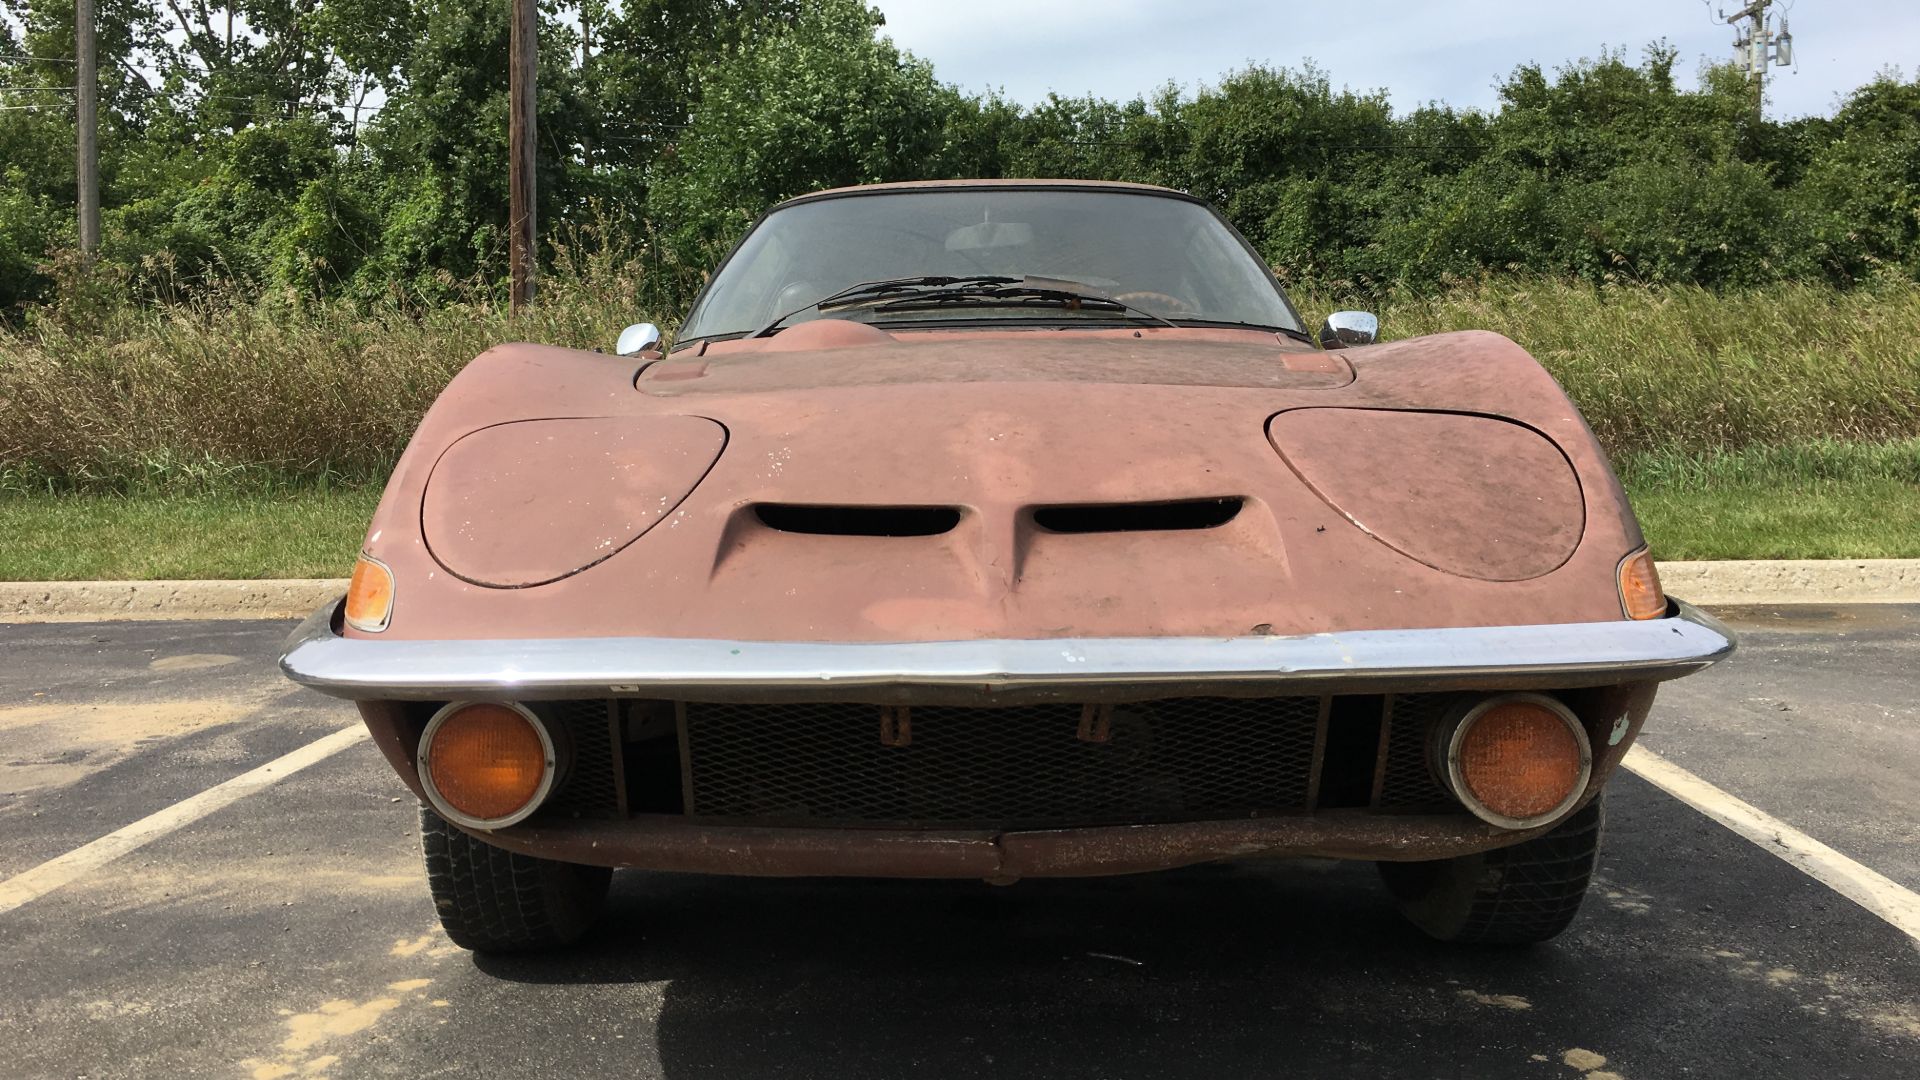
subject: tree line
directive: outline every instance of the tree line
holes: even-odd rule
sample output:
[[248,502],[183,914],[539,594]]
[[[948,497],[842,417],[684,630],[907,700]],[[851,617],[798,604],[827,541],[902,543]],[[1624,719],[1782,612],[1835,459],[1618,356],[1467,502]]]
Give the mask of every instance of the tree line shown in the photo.
[[[1190,92],[1170,85],[1127,101],[1055,96],[1033,107],[943,84],[928,63],[897,48],[862,0],[574,0],[542,8],[539,84],[539,188],[545,259],[631,259],[648,302],[667,312],[684,303],[713,259],[770,202],[819,187],[915,178],[1041,176],[1139,180],[1185,189],[1216,203],[1288,282],[1328,293],[1424,292],[1503,273],[1719,288],[1806,279],[1848,287],[1879,278],[1920,279],[1920,82],[1885,73],[1852,92],[1831,115],[1776,122],[1757,115],[1752,84],[1728,66],[1680,79],[1671,47],[1514,70],[1487,112],[1433,103],[1396,115],[1383,92],[1336,88],[1317,68],[1252,65]],[[0,319],[14,320],[101,279],[126,296],[161,302],[215,287],[291,298],[422,303],[501,284],[506,264],[508,4],[490,0],[99,0],[103,249],[83,267],[75,246],[72,0],[0,0]]]

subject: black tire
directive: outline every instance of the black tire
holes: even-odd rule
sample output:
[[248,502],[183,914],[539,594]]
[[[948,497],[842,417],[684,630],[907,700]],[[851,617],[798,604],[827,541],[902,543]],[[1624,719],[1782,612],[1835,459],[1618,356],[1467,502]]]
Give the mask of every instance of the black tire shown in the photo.
[[457,829],[427,807],[421,807],[422,839],[428,883],[443,927],[454,944],[482,953],[518,952],[564,946],[582,937],[597,918],[610,884],[611,870],[538,858],[511,852],[485,843]]
[[1489,944],[1529,944],[1547,941],[1565,930],[1575,916],[1589,886],[1598,851],[1603,815],[1598,797],[1548,833],[1518,844],[1463,857],[1425,862],[1379,862],[1380,872],[1403,914],[1424,932],[1441,941]]

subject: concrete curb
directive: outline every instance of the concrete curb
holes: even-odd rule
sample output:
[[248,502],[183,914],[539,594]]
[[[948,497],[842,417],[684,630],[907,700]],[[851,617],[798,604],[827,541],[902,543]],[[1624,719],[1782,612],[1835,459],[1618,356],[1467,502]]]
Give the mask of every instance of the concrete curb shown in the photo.
[[1865,559],[1857,560],[1779,560],[1662,562],[1657,565],[1664,587],[1672,594],[1702,606],[1791,604],[1920,603],[1920,559]]
[[344,594],[347,579],[266,579],[254,580],[0,582],[0,623],[141,620],[303,618],[321,605]]
[[[0,582],[0,623],[205,619],[299,619],[346,592],[346,579],[270,579],[266,580],[54,582]],[[1664,585],[1672,594],[1704,606],[1878,603],[1920,603],[1920,559],[1669,562],[1658,564]]]

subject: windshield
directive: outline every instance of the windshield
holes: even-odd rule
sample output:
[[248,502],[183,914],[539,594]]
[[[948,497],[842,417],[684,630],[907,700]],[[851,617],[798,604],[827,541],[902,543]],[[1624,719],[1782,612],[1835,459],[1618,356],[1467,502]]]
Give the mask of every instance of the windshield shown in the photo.
[[933,312],[841,307],[821,313],[809,306],[859,283],[927,275],[1052,278],[1081,283],[1136,309],[1177,322],[1244,324],[1299,331],[1297,321],[1270,276],[1233,232],[1202,204],[1146,193],[974,188],[891,192],[830,198],[787,207],[768,215],[721,268],[683,326],[681,340],[753,332],[792,312],[783,325],[823,317],[858,318],[887,323],[936,320],[942,322],[1113,321],[1110,310],[1069,315],[976,304]]

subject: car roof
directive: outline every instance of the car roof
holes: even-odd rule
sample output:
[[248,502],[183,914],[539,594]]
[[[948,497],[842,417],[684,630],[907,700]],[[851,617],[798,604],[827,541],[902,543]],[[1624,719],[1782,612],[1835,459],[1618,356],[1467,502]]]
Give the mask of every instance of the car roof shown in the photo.
[[1204,202],[1194,196],[1171,188],[1141,183],[1068,179],[958,179],[899,182],[852,186],[821,190],[791,198],[771,207],[770,211],[801,203],[830,198],[902,192],[961,189],[1053,189],[1125,192],[1170,197],[1193,202]]

